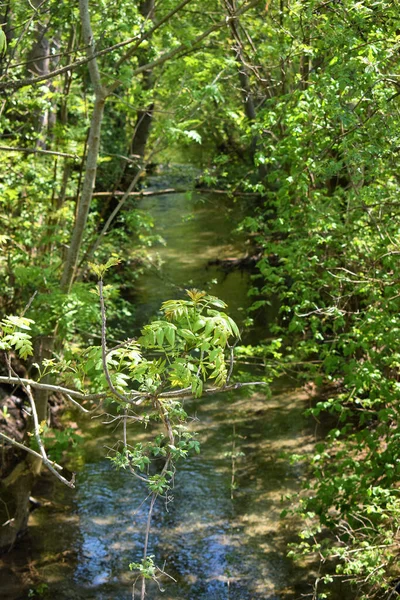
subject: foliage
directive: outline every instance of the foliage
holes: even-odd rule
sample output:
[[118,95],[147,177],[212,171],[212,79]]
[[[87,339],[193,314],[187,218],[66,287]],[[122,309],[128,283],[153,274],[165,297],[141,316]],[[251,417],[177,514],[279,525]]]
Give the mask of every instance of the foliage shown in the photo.
[[16,350],[19,356],[24,359],[33,354],[33,349],[31,339],[31,334],[26,332],[31,329],[32,320],[24,317],[12,316],[6,316],[0,323],[0,349],[7,352],[12,350]]
[[[67,454],[68,458],[72,458],[82,452],[83,437],[75,432],[73,428],[67,426],[60,430],[48,427],[47,424],[43,424],[41,436],[48,452],[50,459],[56,462],[60,462],[65,456]],[[35,445],[32,441],[31,447],[35,447]]]
[[[213,382],[217,388],[223,388],[227,381],[228,367],[224,353],[229,337],[239,334],[236,324],[227,314],[212,307],[226,308],[225,304],[217,298],[195,290],[187,290],[188,300],[174,300],[163,302],[162,309],[166,320],[156,320],[144,327],[138,342],[131,342],[108,353],[107,362],[113,384],[118,392],[134,398],[140,393],[140,404],[151,407],[156,402],[161,412],[150,412],[140,419],[147,425],[151,421],[168,421],[166,433],[157,435],[152,443],[145,446],[141,443],[125,447],[110,458],[119,469],[130,467],[143,471],[148,469],[152,457],[168,457],[171,463],[186,457],[189,451],[199,452],[199,443],[187,429],[186,423],[188,417],[179,396],[191,395],[198,397],[203,395],[205,382]],[[166,488],[166,479],[149,478],[150,491]],[[101,361],[99,356],[95,368],[101,370]],[[86,377],[92,367],[86,363]],[[131,410],[127,404],[124,410]],[[173,472],[166,472],[172,478]]]
[[[248,187],[262,194],[256,213],[242,223],[263,250],[254,283],[259,294],[254,309],[266,301],[280,302],[279,315],[272,329],[277,339],[281,339],[281,372],[291,372],[329,391],[309,412],[318,421],[335,423],[327,439],[318,444],[310,465],[313,477],[307,484],[299,512],[311,524],[298,548],[299,552],[317,552],[341,574],[362,586],[364,595],[372,598],[391,586],[392,579],[398,575],[393,552],[397,540],[399,464],[397,451],[399,388],[398,281],[398,184],[396,155],[399,125],[398,110],[398,65],[393,59],[397,42],[398,18],[391,2],[326,4],[313,2],[292,3],[283,9],[274,25],[267,21],[261,31],[267,40],[257,45],[257,52],[269,57],[281,52],[280,73],[270,68],[266,77],[275,80],[275,93],[266,98],[252,127],[259,138],[254,162],[264,169],[265,176],[256,182],[247,179]],[[280,41],[272,45],[271,38],[274,29]]]

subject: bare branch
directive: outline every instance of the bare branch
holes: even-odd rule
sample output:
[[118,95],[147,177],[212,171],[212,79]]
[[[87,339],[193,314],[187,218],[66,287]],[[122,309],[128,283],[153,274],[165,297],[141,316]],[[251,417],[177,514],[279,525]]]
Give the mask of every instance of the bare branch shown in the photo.
[[108,354],[120,348],[126,347],[127,346],[133,342],[135,342],[135,338],[129,338],[129,339],[123,342],[118,343],[117,345],[107,350],[107,354]]
[[28,301],[21,314],[21,316],[24,316],[29,309],[36,296],[38,292],[36,289],[35,291],[32,295]]
[[140,178],[144,172],[144,170],[140,168],[134,177],[129,186],[127,192],[124,193],[121,199],[107,220],[93,245],[89,250],[85,258],[86,261],[90,260],[96,251],[107,232],[114,219],[117,215],[128,198],[132,193],[132,191],[136,185]]
[[[1,432],[0,433],[0,437],[2,438],[12,445],[27,452],[32,455],[42,460],[42,455],[30,448],[21,443],[18,442],[12,438]],[[62,467],[55,462],[52,463],[52,464],[54,468],[61,471]]]
[[[243,387],[250,386],[256,386],[261,385],[266,386],[269,384],[266,382],[258,381],[256,382],[238,382],[233,384],[227,385],[220,387],[216,387],[208,388],[204,389],[203,394],[213,394],[231,391],[239,389]],[[194,396],[190,387],[178,390],[164,393],[157,396],[161,399],[164,398],[189,398]],[[140,405],[141,401],[140,400],[135,403]]]
[[70,394],[65,394],[65,395],[70,402],[74,405],[78,407],[82,412],[86,413],[90,413],[92,411],[90,411],[85,408],[79,403],[74,399],[72,398]]
[[52,155],[60,157],[71,158],[75,160],[79,160],[79,157],[76,155],[65,153],[53,151],[45,150],[38,148],[24,148],[18,147],[0,146],[0,151],[18,152],[30,154],[41,154]]
[[96,400],[103,399],[109,395],[105,392],[91,394],[87,394],[71,389],[60,386],[49,384],[40,383],[30,379],[7,376],[0,376],[0,382],[12,385],[18,385],[29,386],[35,389],[41,389],[60,393],[84,400]]
[[27,386],[23,386],[26,393],[28,397],[31,407],[32,411],[32,415],[34,423],[34,430],[35,438],[39,447],[41,458],[43,462],[50,472],[54,474],[60,481],[66,485],[71,488],[75,488],[74,481],[75,477],[74,474],[70,482],[61,475],[54,467],[52,463],[48,458],[40,435],[40,426],[36,409],[36,405],[29,385]]
[[226,380],[226,384],[228,384],[232,375],[234,363],[234,350],[236,346],[239,341],[239,337],[234,343],[235,344],[229,345],[228,343],[228,347],[230,351],[230,364],[228,374]]

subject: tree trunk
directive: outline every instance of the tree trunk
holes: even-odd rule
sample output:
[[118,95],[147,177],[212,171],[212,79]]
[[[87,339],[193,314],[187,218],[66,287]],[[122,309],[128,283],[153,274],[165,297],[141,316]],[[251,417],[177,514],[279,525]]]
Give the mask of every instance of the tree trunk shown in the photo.
[[[107,96],[107,91],[102,85],[97,60],[94,58],[88,63],[91,81],[95,92],[95,101],[91,119],[84,179],[82,190],[77,209],[75,222],[61,280],[61,287],[64,292],[68,293],[74,280],[86,225],[92,199],[96,178],[97,166],[100,144],[101,129],[104,111],[104,107]],[[87,53],[89,57],[93,57],[95,48],[88,7],[88,0],[79,0],[80,12],[84,42],[88,49]]]
[[[35,27],[35,42],[28,56],[28,66],[29,72],[37,76],[46,75],[50,72],[50,42],[46,35],[47,29],[47,23],[38,22]],[[47,108],[42,111],[38,111],[36,117],[36,129],[39,136],[36,143],[37,147],[42,149],[46,149],[46,141],[50,119],[49,108]],[[33,0],[32,4],[36,9],[40,4],[40,0]]]
[[[97,63],[94,58],[89,64],[89,69],[95,93],[95,101],[91,120],[84,181],[81,196],[77,208],[75,222],[61,280],[61,286],[64,292],[68,293],[74,279],[77,262],[92,198],[95,181],[100,141],[101,126],[103,117],[104,106],[107,94],[101,83]],[[6,449],[18,462],[9,473],[0,472],[2,478],[0,482],[0,515],[2,527],[0,527],[0,550],[9,550],[26,528],[29,515],[29,498],[35,478],[40,474],[42,461],[38,458],[25,456],[20,461],[14,449]],[[93,37],[90,24],[87,0],[80,0],[80,9],[84,41],[88,48],[88,56],[92,55],[94,51]],[[44,358],[51,357],[54,349],[54,336],[42,336],[36,340],[35,361],[41,364]],[[49,392],[37,390],[35,394],[35,402],[39,423],[47,420],[48,400]],[[36,47],[37,57],[41,56],[40,52],[48,54],[42,44]],[[36,69],[45,69],[47,63],[41,64],[39,59],[34,63]]]
[[[237,5],[236,0],[224,0],[229,17],[229,25],[234,41],[233,50],[238,66],[238,74],[244,109],[245,114],[249,122],[254,122],[256,118],[256,111],[253,92],[252,91],[249,76],[249,70],[246,64],[243,52],[243,44],[239,30],[239,22],[238,18],[232,16],[237,12]],[[251,162],[254,162],[258,141],[258,137],[253,134],[248,151]],[[260,172],[260,175],[264,176],[265,172]]]
[[[147,143],[150,133],[154,109],[154,102],[151,102],[148,106],[138,111],[129,154],[143,158],[145,153]],[[140,12],[143,17],[155,21],[155,0],[146,0],[139,5]],[[142,87],[143,91],[148,92],[154,88],[154,81],[153,70],[151,69],[143,73]],[[138,61],[140,67],[150,62],[148,52],[144,50],[138,52]]]
[[29,515],[29,499],[34,480],[34,476],[28,463],[28,459],[26,458],[18,463],[8,477],[0,481],[0,522],[2,526],[0,528],[0,553],[9,551],[14,545],[18,538],[26,531]]
[[75,277],[79,254],[82,244],[84,232],[86,225],[93,194],[95,184],[100,141],[101,126],[103,118],[105,101],[106,97],[103,94],[96,98],[91,119],[85,175],[81,194],[78,205],[74,227],[69,246],[61,280],[61,287],[64,292],[68,293]]

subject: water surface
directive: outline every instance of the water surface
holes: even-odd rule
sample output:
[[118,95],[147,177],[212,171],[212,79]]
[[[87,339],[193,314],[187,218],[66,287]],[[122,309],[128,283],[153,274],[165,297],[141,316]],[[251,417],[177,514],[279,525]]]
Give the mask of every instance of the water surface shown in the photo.
[[[147,597],[169,600],[293,600],[310,591],[309,584],[313,579],[310,566],[301,570],[286,558],[287,544],[294,536],[291,520],[281,521],[280,513],[287,504],[286,496],[298,492],[302,474],[298,466],[291,465],[285,454],[302,452],[312,440],[310,425],[302,415],[308,398],[302,390],[279,383],[270,397],[265,393],[218,395],[201,400],[188,401],[186,409],[193,418],[192,427],[199,435],[203,451],[180,464],[170,502],[158,501],[154,514],[149,551],[175,580],[161,579],[160,584],[165,591],[150,583]],[[144,487],[125,471],[116,471],[106,457],[109,449],[122,435],[120,429],[80,417],[79,426],[84,438],[82,455],[79,460],[76,490],[71,492],[49,477],[42,481],[35,492],[44,505],[32,513],[29,533],[1,563],[2,598],[12,600],[34,597],[42,581],[49,587],[41,591],[44,598],[100,600],[129,600],[132,596],[133,575],[128,569],[129,562],[141,560],[148,503]],[[241,257],[248,251],[243,239],[231,232],[241,217],[239,208],[220,197],[175,194],[147,198],[142,201],[141,209],[150,211],[155,221],[155,232],[163,237],[166,243],[150,250],[154,263],[162,262],[161,271],[154,270],[140,279],[134,299],[141,322],[155,313],[163,300],[182,295],[187,287],[203,288],[227,301],[231,315],[240,323],[250,302],[246,292],[251,284],[249,273],[236,271],[226,274],[208,264],[209,260]],[[267,317],[264,313],[254,333],[260,340],[268,335]],[[137,429],[130,433],[132,442],[143,440],[149,433]],[[239,451],[244,455],[232,461],[232,455]]]

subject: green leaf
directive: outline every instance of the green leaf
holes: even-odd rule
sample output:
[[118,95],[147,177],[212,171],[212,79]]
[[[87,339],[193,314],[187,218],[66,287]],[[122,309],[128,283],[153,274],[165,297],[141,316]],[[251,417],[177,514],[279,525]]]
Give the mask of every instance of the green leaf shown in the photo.
[[183,133],[189,138],[200,144],[202,143],[202,139],[200,134],[195,130],[184,130]]
[[168,342],[172,347],[175,345],[175,326],[170,325],[165,331],[165,335]]
[[156,333],[156,339],[159,346],[161,347],[163,346],[164,336],[164,330],[160,328]]
[[0,57],[2,57],[5,55],[7,48],[7,41],[6,36],[1,27],[0,29]]
[[31,319],[29,319],[25,317],[15,316],[10,315],[4,318],[3,322],[1,323],[7,327],[12,326],[17,327],[21,329],[29,330],[31,329],[30,324],[35,322]]

